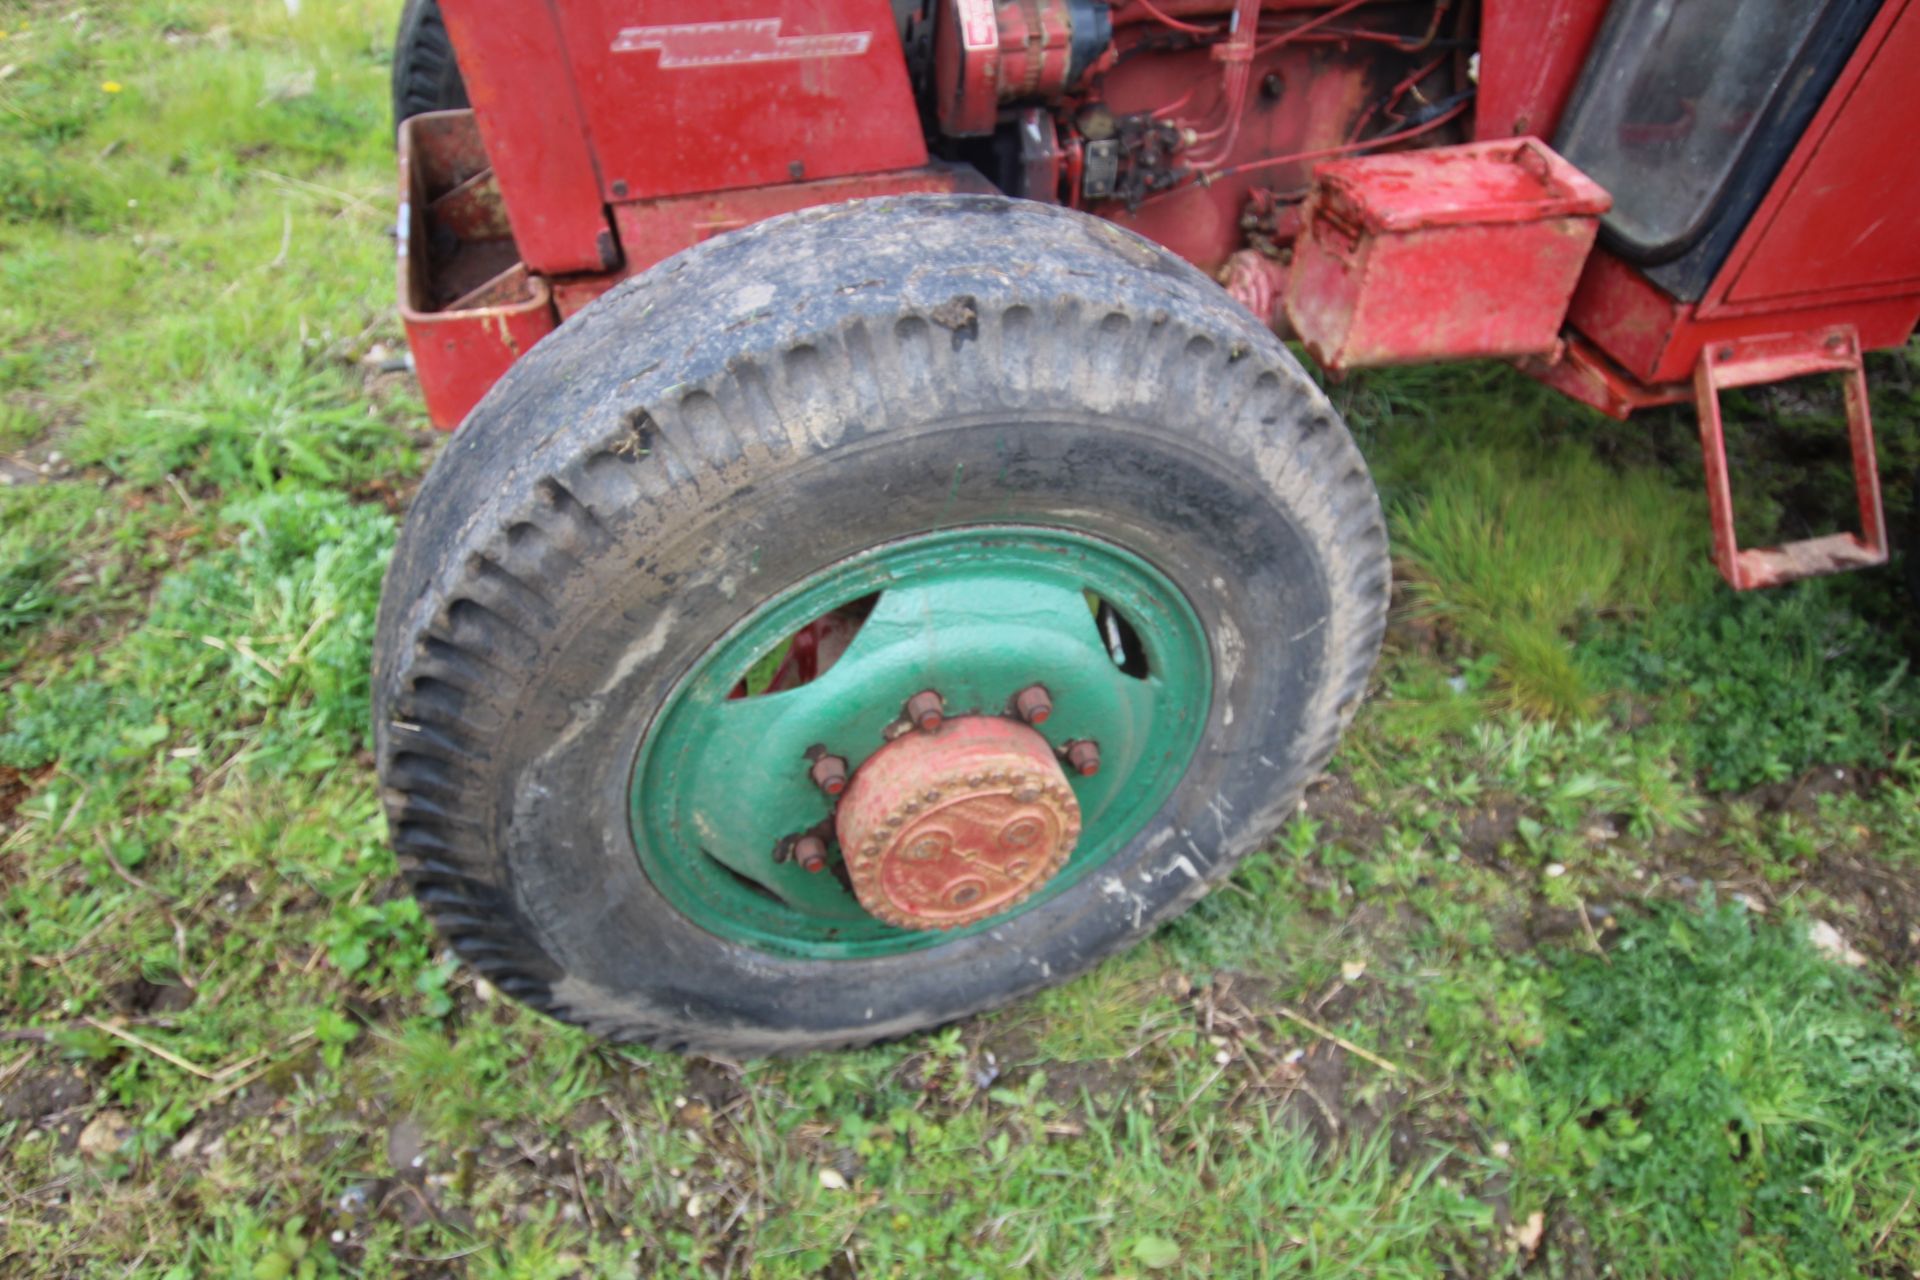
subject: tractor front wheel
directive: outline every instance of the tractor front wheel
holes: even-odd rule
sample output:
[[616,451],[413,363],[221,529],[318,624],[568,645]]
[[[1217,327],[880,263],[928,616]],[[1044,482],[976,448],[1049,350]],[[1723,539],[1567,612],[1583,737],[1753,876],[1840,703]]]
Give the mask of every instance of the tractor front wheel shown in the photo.
[[468,107],[469,101],[452,44],[440,13],[438,0],[406,0],[396,34],[391,76],[394,127],[413,115]]
[[1126,231],[1058,208],[992,198],[935,196],[861,202],[787,215],[704,243],[607,294],[518,362],[455,435],[418,492],[386,582],[375,663],[380,768],[393,838],[415,891],[459,953],[510,995],[612,1037],[733,1055],[863,1043],[950,1021],[1072,976],[1187,908],[1286,821],[1362,694],[1382,630],[1389,580],[1383,525],[1370,478],[1339,418],[1282,345],[1202,274]]

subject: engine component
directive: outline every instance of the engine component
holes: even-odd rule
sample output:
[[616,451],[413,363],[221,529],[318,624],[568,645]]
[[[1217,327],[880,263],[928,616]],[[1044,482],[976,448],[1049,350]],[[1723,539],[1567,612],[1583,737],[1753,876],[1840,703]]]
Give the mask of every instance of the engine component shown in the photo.
[[936,19],[934,47],[936,110],[941,131],[950,136],[984,136],[993,132],[1000,104],[1022,100],[1056,100],[1074,87],[1111,46],[1112,28],[1109,6],[1096,0],[944,0]]
[[1083,198],[1090,201],[1112,197],[1116,189],[1121,145],[1117,139],[1100,140],[1086,144],[1083,186]]
[[1029,107],[1021,110],[1018,133],[1019,145],[1019,164],[1013,195],[1048,203],[1060,203],[1060,175],[1063,156],[1056,125],[1050,113],[1043,108]]
[[1180,158],[1187,141],[1178,125],[1143,114],[1122,117],[1113,125],[1117,131],[1116,175],[1101,192],[1090,180],[1083,187],[1087,199],[1116,196],[1125,200],[1130,208],[1135,208],[1147,195],[1172,187],[1181,177]]

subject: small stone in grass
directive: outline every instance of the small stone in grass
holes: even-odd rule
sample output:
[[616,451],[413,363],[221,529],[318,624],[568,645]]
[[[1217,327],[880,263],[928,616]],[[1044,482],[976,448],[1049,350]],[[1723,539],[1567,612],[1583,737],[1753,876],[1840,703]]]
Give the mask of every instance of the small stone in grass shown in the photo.
[[1813,946],[1831,959],[1850,967],[1864,967],[1867,963],[1867,958],[1847,942],[1834,926],[1824,921],[1816,920],[1809,926],[1808,939]]
[[98,1114],[82,1130],[77,1140],[77,1146],[82,1155],[90,1159],[101,1160],[114,1155],[133,1134],[133,1127],[123,1112],[109,1109]]
[[818,1181],[823,1188],[830,1190],[845,1190],[849,1187],[846,1178],[834,1168],[824,1167],[818,1171]]

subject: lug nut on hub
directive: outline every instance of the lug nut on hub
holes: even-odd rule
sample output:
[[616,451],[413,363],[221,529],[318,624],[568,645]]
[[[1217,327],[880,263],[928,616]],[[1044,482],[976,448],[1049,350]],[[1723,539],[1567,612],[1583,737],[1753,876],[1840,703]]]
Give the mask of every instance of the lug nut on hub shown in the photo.
[[819,836],[807,835],[799,838],[793,846],[793,860],[804,870],[810,873],[817,873],[825,869],[827,860],[827,845]]
[[1038,726],[1049,718],[1053,709],[1049,692],[1043,685],[1035,684],[1015,694],[1014,709],[1019,718],[1028,724]]
[[939,729],[944,719],[944,700],[937,691],[927,690],[910,697],[905,708],[908,719],[919,729],[925,732],[932,732]]
[[847,762],[844,758],[832,755],[822,755],[814,761],[810,769],[810,778],[820,790],[831,797],[840,795],[845,788],[848,780]]
[[1100,753],[1097,743],[1092,740],[1075,740],[1066,744],[1065,756],[1068,764],[1075,772],[1084,777],[1094,776],[1100,769]]

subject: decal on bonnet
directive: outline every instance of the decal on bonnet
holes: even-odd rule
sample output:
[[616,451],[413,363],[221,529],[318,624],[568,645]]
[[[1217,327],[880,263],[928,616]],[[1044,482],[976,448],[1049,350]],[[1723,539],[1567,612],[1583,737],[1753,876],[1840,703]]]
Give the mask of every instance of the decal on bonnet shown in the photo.
[[766,18],[729,21],[623,28],[610,46],[614,52],[658,51],[661,69],[735,65],[817,58],[864,56],[870,46],[871,32],[793,36],[781,35],[782,18]]

